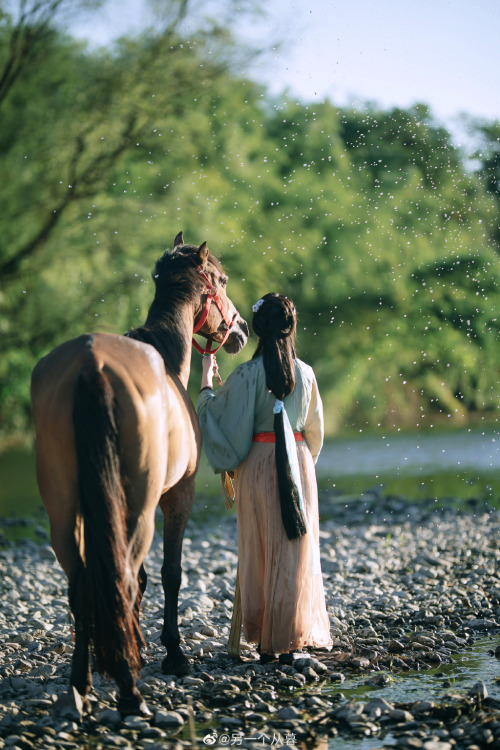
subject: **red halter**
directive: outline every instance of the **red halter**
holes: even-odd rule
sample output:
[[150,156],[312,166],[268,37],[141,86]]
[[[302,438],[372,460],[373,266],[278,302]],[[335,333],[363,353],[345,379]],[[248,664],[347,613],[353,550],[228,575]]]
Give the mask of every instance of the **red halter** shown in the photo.
[[207,344],[204,350],[193,338],[192,343],[195,349],[202,354],[215,354],[224,344],[229,336],[231,330],[235,323],[238,314],[236,312],[232,319],[228,315],[225,310],[216,288],[211,283],[208,277],[199,267],[193,259],[190,260],[197,266],[198,271],[205,282],[206,286],[206,300],[198,322],[194,325],[193,333],[197,333],[205,323],[207,319],[212,302],[216,304],[227,327],[223,340],[219,344],[216,349],[212,351],[212,347],[213,341],[207,339]]

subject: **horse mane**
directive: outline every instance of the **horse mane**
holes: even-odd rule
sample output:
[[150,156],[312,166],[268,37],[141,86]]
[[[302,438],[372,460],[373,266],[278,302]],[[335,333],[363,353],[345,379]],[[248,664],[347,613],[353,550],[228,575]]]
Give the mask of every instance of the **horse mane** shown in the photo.
[[[168,250],[157,260],[152,275],[155,285],[155,295],[144,324],[124,334],[129,337],[152,345],[161,355],[167,368],[176,375],[180,374],[181,367],[186,357],[187,349],[191,344],[191,332],[187,336],[180,311],[184,305],[191,302],[202,293],[205,283],[196,267],[200,265],[197,261],[198,246],[186,244],[178,247],[172,251]],[[220,261],[210,252],[207,260],[219,271],[222,271]]]

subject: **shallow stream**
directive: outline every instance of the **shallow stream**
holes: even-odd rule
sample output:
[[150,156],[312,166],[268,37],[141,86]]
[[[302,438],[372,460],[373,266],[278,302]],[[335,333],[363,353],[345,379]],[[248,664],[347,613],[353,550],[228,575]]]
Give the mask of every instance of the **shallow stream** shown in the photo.
[[[458,499],[497,500],[500,493],[500,429],[490,426],[486,428],[467,428],[455,430],[429,430],[411,433],[373,433],[329,440],[325,445],[316,468],[320,488],[332,489],[341,496],[358,495],[367,492],[398,495],[409,500],[433,498],[439,501],[451,498]],[[31,517],[43,510],[36,484],[34,454],[28,451],[13,450],[0,455],[0,520],[14,516],[24,518]],[[203,454],[197,478],[195,510],[202,509],[207,503],[206,498],[220,498],[220,478],[212,472]],[[220,500],[211,503],[210,511],[223,513],[224,503]]]
[[[466,651],[453,656],[453,662],[449,664],[441,664],[438,668],[422,672],[408,671],[392,677],[391,681],[382,688],[369,684],[374,675],[364,674],[354,678],[349,678],[341,685],[330,684],[323,686],[321,693],[330,695],[341,692],[347,700],[356,700],[367,702],[374,697],[382,698],[391,703],[409,703],[421,700],[430,700],[438,704],[445,694],[456,693],[467,694],[475,683],[481,681],[485,683],[489,696],[500,699],[500,660],[493,655],[494,650],[500,643],[500,635],[478,639],[474,645]],[[372,750],[391,743],[391,735],[386,735],[382,741],[381,736],[349,739],[344,736],[328,738],[328,750]]]

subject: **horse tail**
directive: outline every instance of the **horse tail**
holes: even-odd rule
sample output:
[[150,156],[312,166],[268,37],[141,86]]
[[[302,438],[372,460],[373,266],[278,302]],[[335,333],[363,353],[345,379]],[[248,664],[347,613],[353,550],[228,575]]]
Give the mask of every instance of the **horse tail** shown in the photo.
[[128,548],[126,522],[126,501],[120,473],[119,438],[116,403],[111,385],[94,361],[80,371],[75,383],[73,415],[78,472],[78,483],[80,506],[83,519],[85,556],[84,563],[84,599],[89,620],[90,634],[96,669],[101,673],[116,679],[117,674],[123,671],[124,661],[135,675],[140,667],[138,636],[139,629],[137,616],[134,612],[134,584],[127,569]]

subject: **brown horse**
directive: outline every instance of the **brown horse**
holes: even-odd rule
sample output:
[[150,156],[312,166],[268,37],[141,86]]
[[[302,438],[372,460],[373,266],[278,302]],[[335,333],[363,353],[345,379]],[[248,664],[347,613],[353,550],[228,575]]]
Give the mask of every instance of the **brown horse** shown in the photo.
[[92,648],[96,670],[116,680],[120,694],[119,707],[122,713],[148,712],[135,683],[140,664],[139,606],[147,582],[143,562],[153,540],[155,511],[159,502],[164,515],[164,557],[162,571],[165,605],[162,641],[168,652],[161,667],[166,674],[187,675],[190,666],[180,647],[177,612],[183,534],[193,504],[195,475],[198,466],[202,439],[196,414],[186,390],[190,370],[192,333],[195,326],[208,341],[222,343],[228,353],[238,353],[247,341],[248,327],[226,295],[227,276],[204,242],[200,247],[184,244],[181,232],[175,239],[173,252],[168,251],[157,261],[154,273],[155,295],[144,325],[122,336],[102,333],[86,334],[60,345],[37,364],[32,374],[32,401],[36,434],[36,458],[39,489],[50,520],[51,544],[69,582],[69,601],[75,622],[75,643],[70,681],[88,706],[87,694],[92,685],[88,649]]

